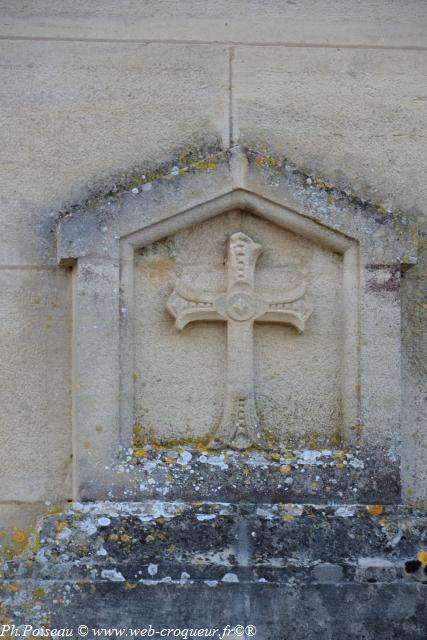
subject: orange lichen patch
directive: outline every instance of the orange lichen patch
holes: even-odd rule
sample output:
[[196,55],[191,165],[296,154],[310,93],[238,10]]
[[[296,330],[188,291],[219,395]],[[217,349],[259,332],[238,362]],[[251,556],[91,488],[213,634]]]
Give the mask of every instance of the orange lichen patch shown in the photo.
[[423,550],[422,550],[417,554],[417,558],[420,563],[424,566],[427,566],[427,551]]
[[140,448],[136,450],[135,449],[133,456],[138,459],[146,456],[147,452],[145,448]]
[[367,505],[367,510],[371,516],[378,516],[382,514],[384,510],[383,506],[381,505],[370,505],[368,507]]
[[176,258],[172,256],[166,256],[149,262],[145,262],[142,268],[143,272],[151,278],[164,278],[170,273],[174,271],[176,266]]
[[258,166],[262,166],[264,163],[264,159],[258,156],[255,160],[255,164]]
[[132,590],[136,588],[137,587],[137,583],[126,582],[125,585],[125,589],[128,590]]
[[11,539],[12,542],[17,545],[23,545],[27,543],[28,541],[28,534],[24,531],[23,530],[16,527],[14,527],[12,532]]
[[165,457],[164,460],[165,463],[169,465],[176,464],[177,460],[173,458],[169,457]]
[[328,198],[328,204],[332,205],[335,204],[335,203],[337,199],[335,196],[329,195]]
[[111,533],[113,534],[110,534],[109,539],[110,540],[114,542],[118,541],[119,540],[119,536],[115,533]]
[[287,466],[282,465],[279,469],[279,473],[280,473],[283,475],[288,475],[290,472],[291,474],[292,469],[291,465],[285,465]]
[[379,522],[379,523],[382,527],[387,528],[389,525],[388,521],[384,518],[382,518]]

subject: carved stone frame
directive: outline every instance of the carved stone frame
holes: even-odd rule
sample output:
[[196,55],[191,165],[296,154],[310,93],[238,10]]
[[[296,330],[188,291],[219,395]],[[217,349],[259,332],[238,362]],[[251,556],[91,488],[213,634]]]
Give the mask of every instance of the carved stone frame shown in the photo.
[[[107,197],[101,209],[84,209],[61,219],[58,228],[58,262],[64,264],[73,263],[73,423],[74,497],[93,498],[108,497],[109,480],[118,450],[131,447],[133,419],[133,274],[135,250],[191,226],[232,210],[248,211],[343,256],[344,325],[342,393],[344,438],[350,444],[359,423],[371,445],[385,448],[391,461],[396,459],[400,434],[400,327],[399,266],[404,255],[416,260],[411,230],[403,224],[397,233],[387,220],[380,221],[364,212],[360,205],[344,198],[341,206],[325,208],[321,193],[316,204],[311,187],[301,188],[301,183],[288,176],[273,179],[268,171],[260,172],[256,163],[248,163],[246,156],[236,149],[229,158],[225,153],[217,170],[207,173],[190,172],[184,176],[159,180],[150,190],[123,194],[119,202],[109,203]],[[381,314],[373,297],[380,295],[385,273],[394,280],[393,291],[381,301]],[[388,388],[386,396],[380,391],[386,374]]]

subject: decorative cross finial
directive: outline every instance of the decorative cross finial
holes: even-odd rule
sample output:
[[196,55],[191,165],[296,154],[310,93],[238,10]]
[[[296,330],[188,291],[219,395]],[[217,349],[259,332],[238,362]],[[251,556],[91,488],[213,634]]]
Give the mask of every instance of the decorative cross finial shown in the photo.
[[263,247],[241,232],[237,232],[230,237],[227,265],[227,290],[221,293],[192,291],[182,281],[176,280],[175,288],[168,301],[167,308],[176,320],[176,327],[181,330],[190,322],[206,320],[227,322],[227,376],[225,402],[221,421],[209,446],[214,449],[229,447],[241,450],[251,446],[268,447],[261,435],[261,430],[255,404],[253,361],[253,322],[272,322],[290,324],[300,332],[304,330],[306,322],[312,311],[311,305],[304,300],[305,290],[305,282],[276,297],[263,295],[255,290],[255,266]]

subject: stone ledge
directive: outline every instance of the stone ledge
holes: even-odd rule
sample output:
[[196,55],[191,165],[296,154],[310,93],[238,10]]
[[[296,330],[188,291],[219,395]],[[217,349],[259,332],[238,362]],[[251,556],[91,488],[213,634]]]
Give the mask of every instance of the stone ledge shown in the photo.
[[256,624],[259,638],[285,637],[309,640],[323,633],[326,638],[366,639],[424,638],[427,630],[426,602],[427,576],[427,535],[425,511],[401,505],[236,504],[212,502],[178,502],[152,501],[143,503],[127,502],[72,503],[64,512],[52,513],[42,518],[28,548],[21,556],[3,563],[0,590],[0,612],[7,623],[76,627],[81,624],[97,627],[167,626],[204,627],[231,624]]

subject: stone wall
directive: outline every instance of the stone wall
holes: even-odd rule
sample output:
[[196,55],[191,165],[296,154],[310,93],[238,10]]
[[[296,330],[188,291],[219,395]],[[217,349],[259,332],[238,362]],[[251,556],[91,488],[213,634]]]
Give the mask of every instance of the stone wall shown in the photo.
[[[160,3],[154,0],[138,2],[39,0],[31,3],[0,1],[1,114],[0,262],[2,289],[1,316],[2,365],[0,369],[1,409],[0,452],[1,461],[0,506],[1,526],[25,527],[39,511],[73,496],[72,456],[73,452],[71,350],[72,335],[71,276],[66,267],[57,268],[54,230],[59,211],[85,199],[114,175],[131,174],[135,167],[147,172],[181,153],[210,145],[227,148],[236,144],[260,150],[267,156],[281,157],[309,174],[319,176],[355,194],[371,199],[381,210],[399,209],[423,225],[427,192],[425,147],[427,107],[425,72],[427,57],[427,5],[421,0],[404,3],[387,0],[330,0],[293,3],[231,0],[208,3],[195,0]],[[423,420],[423,369],[426,355],[421,324],[425,315],[425,241],[418,239],[420,262],[403,276],[404,413],[402,477],[405,501],[423,499],[427,486],[425,455],[427,434]]]

